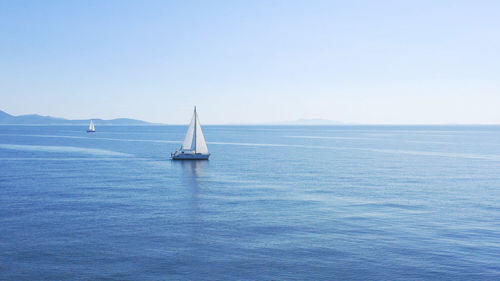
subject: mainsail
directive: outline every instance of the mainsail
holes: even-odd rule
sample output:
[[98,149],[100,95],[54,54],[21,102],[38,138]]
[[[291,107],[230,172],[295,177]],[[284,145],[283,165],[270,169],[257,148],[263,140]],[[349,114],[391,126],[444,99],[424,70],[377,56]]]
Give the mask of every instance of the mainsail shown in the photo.
[[208,153],[208,149],[205,140],[196,110],[196,107],[195,107],[192,119],[188,128],[181,150],[186,151],[192,151],[196,153],[200,153],[204,154]]
[[93,122],[91,119],[89,127],[89,131],[95,131],[95,127]]

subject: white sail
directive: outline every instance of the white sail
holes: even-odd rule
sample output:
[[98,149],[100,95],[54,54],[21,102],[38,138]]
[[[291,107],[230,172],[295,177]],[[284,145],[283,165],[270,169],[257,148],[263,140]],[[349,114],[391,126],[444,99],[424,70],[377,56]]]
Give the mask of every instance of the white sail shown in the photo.
[[89,127],[89,131],[95,131],[95,127],[93,122],[91,119]]
[[204,154],[208,153],[208,149],[205,140],[197,114],[196,115],[196,141],[196,145],[195,149],[196,153],[200,153]]
[[205,140],[196,110],[196,107],[195,107],[192,119],[188,128],[181,150],[186,151],[192,151],[196,153],[200,153],[204,154],[208,153],[208,149]]
[[196,149],[195,148],[196,143],[197,142],[193,141],[195,136],[194,135],[195,120],[196,112],[193,115],[192,119],[189,126],[181,149],[184,150],[188,151]]

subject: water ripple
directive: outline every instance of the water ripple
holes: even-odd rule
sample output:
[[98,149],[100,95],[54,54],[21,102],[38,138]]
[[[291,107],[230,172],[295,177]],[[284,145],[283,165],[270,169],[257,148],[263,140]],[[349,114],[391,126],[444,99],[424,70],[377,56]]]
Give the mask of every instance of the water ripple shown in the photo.
[[134,155],[124,153],[101,149],[85,148],[81,147],[65,146],[53,146],[31,145],[26,145],[4,144],[0,144],[0,148],[4,149],[26,151],[40,151],[44,152],[65,153],[74,153],[94,155],[101,156],[114,156],[129,157]]

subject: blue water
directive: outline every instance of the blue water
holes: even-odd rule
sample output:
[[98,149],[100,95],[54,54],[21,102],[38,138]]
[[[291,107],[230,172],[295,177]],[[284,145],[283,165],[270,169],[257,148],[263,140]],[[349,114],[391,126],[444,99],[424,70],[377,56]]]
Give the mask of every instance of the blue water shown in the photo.
[[179,146],[186,130],[186,126],[97,126],[98,133],[87,135],[85,126],[0,126],[0,280],[487,280],[500,279],[500,127],[494,126],[204,126],[204,132],[212,155],[209,161],[193,162],[175,162],[168,160],[169,154]]

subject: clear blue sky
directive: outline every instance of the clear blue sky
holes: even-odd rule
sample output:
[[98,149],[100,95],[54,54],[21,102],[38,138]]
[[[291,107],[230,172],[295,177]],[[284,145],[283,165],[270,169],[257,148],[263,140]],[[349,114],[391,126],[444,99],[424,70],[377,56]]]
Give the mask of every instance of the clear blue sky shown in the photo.
[[254,123],[311,118],[319,118],[358,123],[390,124],[441,123],[500,123],[500,1],[238,1],[39,1],[1,0],[0,6],[0,108],[14,115],[33,113],[69,118],[105,118],[128,117],[163,123],[188,123],[193,105],[197,105],[202,123]]

